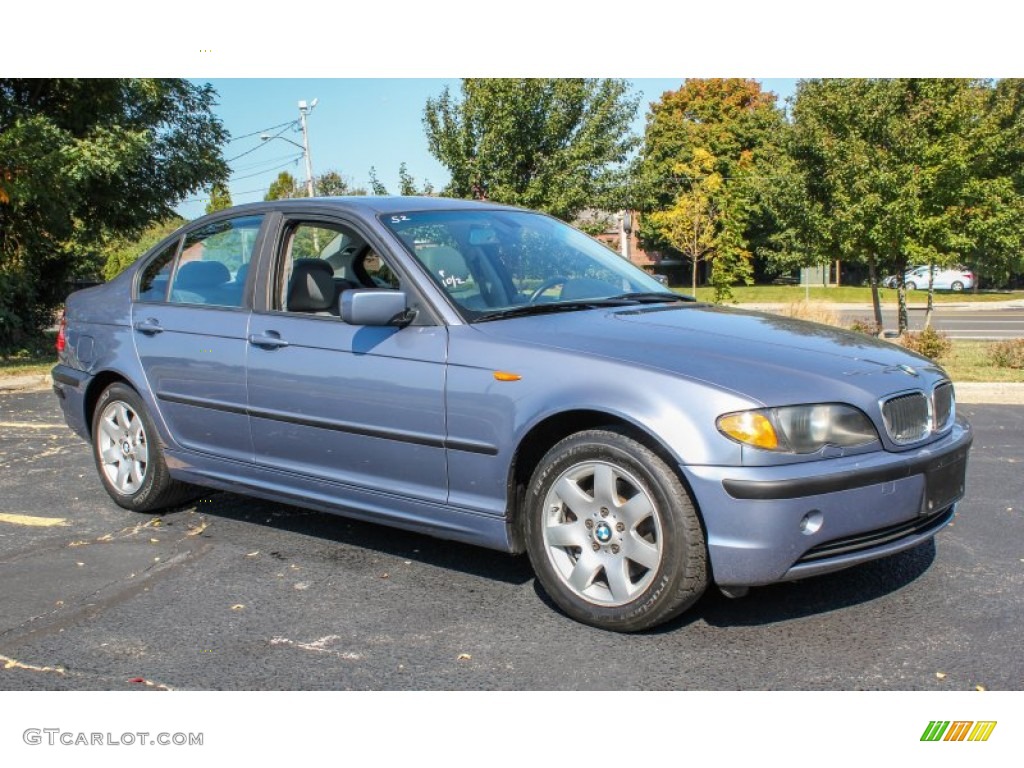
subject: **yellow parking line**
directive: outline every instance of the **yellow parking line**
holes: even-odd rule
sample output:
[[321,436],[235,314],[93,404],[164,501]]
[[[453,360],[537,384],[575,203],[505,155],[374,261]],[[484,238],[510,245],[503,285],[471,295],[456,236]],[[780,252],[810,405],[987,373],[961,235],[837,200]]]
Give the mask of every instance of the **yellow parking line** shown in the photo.
[[38,423],[28,422],[0,422],[0,428],[29,429],[45,429],[49,430],[58,429],[63,429],[65,425],[61,424]]
[[69,524],[66,519],[60,518],[38,517],[14,514],[0,513],[0,522],[5,522],[19,525],[41,527],[66,526]]
[[66,670],[62,667],[37,666],[23,663],[15,659],[0,655],[0,668],[7,669],[20,669],[32,671],[49,672],[55,672],[60,675],[66,674]]

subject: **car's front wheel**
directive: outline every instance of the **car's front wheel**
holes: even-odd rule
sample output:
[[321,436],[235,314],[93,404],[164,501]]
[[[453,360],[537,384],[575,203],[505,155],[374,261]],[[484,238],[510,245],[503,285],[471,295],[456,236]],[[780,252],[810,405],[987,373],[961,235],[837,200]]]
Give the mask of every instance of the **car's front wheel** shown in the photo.
[[142,400],[135,390],[124,384],[114,383],[101,393],[93,415],[92,434],[93,452],[99,475],[107,492],[118,505],[131,510],[146,512],[168,507],[184,501],[195,492],[193,487],[170,478],[155,429]]
[[680,614],[698,600],[708,584],[706,545],[697,511],[680,479],[660,456],[626,434],[609,429],[580,432],[561,441],[544,456],[534,473],[528,493],[525,526],[528,553],[540,583],[553,601],[573,619],[613,631],[638,631],[658,625]]
[[908,281],[905,285],[906,290],[912,291],[916,290],[917,286],[915,285],[917,284],[912,281]]

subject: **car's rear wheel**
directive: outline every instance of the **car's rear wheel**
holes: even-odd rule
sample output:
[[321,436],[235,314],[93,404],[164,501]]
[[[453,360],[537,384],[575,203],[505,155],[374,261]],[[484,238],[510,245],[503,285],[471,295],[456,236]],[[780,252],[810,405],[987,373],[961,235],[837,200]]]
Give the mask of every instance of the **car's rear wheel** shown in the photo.
[[194,493],[195,488],[170,478],[154,426],[139,395],[130,386],[115,382],[101,393],[93,415],[92,436],[94,458],[103,485],[113,500],[124,508],[143,512],[161,509],[184,501]]
[[638,631],[658,625],[680,614],[700,597],[708,583],[706,547],[703,531],[695,507],[680,479],[657,454],[629,436],[610,429],[580,432],[558,443],[543,458],[534,473],[528,493],[525,526],[528,553],[541,585],[554,602],[573,619],[613,631]]
[[965,287],[963,282],[959,281],[954,281],[951,285],[951,290],[955,292],[962,292]]

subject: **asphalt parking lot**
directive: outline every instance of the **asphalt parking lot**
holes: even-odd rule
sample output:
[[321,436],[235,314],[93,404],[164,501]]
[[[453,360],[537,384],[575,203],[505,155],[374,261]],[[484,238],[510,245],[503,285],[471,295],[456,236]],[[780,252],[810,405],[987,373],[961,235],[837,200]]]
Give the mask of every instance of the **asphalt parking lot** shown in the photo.
[[0,689],[572,689],[771,690],[775,689],[1022,690],[1024,682],[1024,406],[963,405],[977,432],[969,469],[968,495],[954,523],[933,544],[831,576],[752,590],[747,598],[732,601],[712,590],[685,616],[653,632],[625,637],[579,625],[560,614],[538,589],[526,559],[220,492],[156,518],[115,507],[100,487],[87,445],[65,428],[52,392],[0,393]]

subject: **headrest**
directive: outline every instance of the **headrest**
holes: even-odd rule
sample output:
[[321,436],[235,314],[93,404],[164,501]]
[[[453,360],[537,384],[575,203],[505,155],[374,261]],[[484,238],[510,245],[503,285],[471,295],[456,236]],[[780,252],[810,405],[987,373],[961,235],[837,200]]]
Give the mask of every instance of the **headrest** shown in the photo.
[[464,277],[469,273],[464,256],[458,251],[450,246],[432,246],[418,251],[417,256],[429,271],[443,279],[453,275]]
[[296,259],[292,265],[292,275],[290,280],[287,301],[287,309],[291,311],[321,311],[329,309],[335,301],[336,292],[331,265],[320,259]]
[[199,288],[208,288],[220,286],[230,280],[230,273],[228,269],[223,263],[215,261],[189,261],[180,267],[175,278],[174,289],[179,290],[193,290]]

